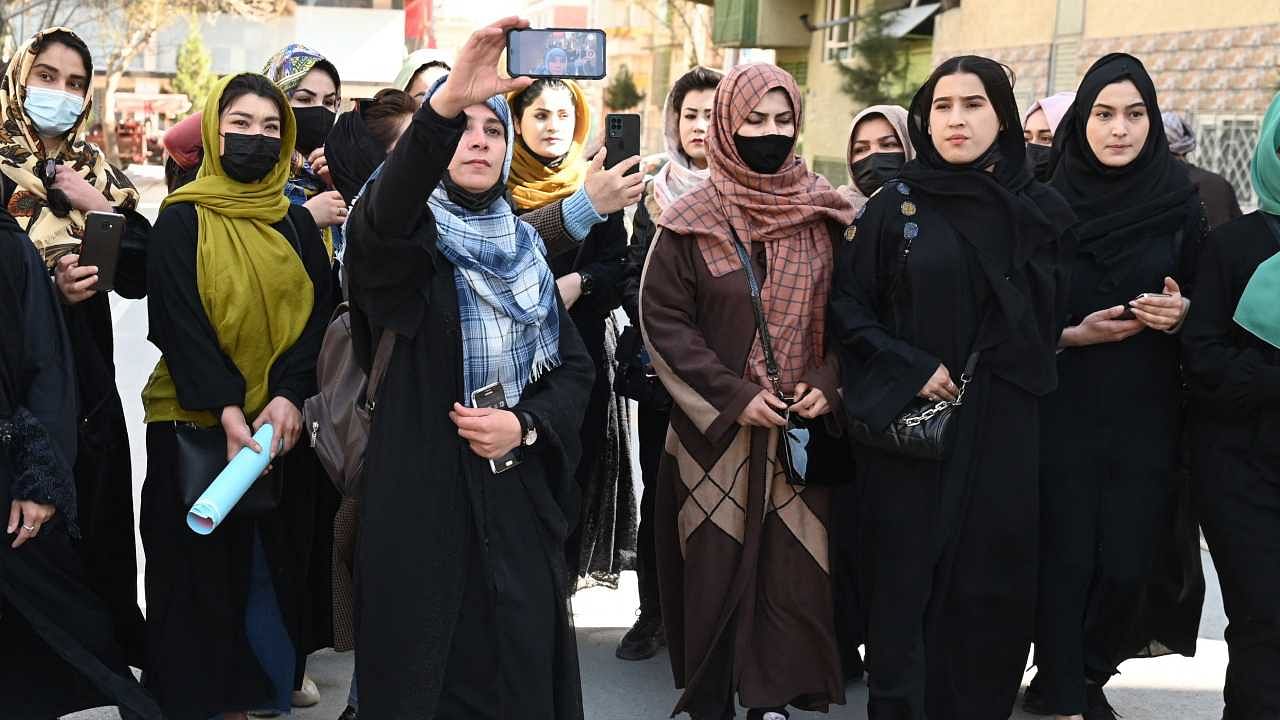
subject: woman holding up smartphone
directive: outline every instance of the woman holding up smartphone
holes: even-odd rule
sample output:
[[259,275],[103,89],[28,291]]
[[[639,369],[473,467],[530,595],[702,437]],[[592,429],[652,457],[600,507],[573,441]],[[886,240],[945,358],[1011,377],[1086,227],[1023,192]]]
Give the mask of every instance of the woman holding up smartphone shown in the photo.
[[[803,118],[800,90],[791,75],[773,65],[751,64],[736,67],[718,84],[706,146],[710,177],[664,209],[641,283],[640,316],[653,365],[674,400],[656,491],[655,529],[662,610],[676,683],[683,691],[674,710],[705,720],[734,717],[735,694],[753,720],[783,720],[788,706],[821,711],[844,702],[844,686],[834,634],[827,533],[831,491],[816,485],[819,473],[850,471],[825,467],[814,457],[808,467],[813,486],[791,485],[777,449],[788,412],[810,421],[811,433],[828,437],[827,420],[840,401],[836,360],[826,354],[825,329],[834,247],[854,213],[842,196],[793,153]],[[756,320],[750,277],[762,287],[761,309],[779,371],[777,383],[791,404],[775,394]],[[740,254],[750,259],[750,276]]]
[[[528,25],[510,17],[475,32],[460,51],[455,68],[422,105],[353,210],[347,255],[356,346],[367,358],[394,347],[374,411],[365,472],[357,553],[357,674],[361,717],[576,720],[583,714],[563,545],[576,519],[578,436],[593,378],[592,361],[558,295],[538,233],[514,214],[505,197],[514,143],[514,117],[501,93],[526,87],[528,79],[501,79],[497,69],[506,30]],[[520,463],[496,475],[490,462],[513,453]],[[500,389],[507,408],[472,406]]]
[[[247,710],[290,710],[298,650],[305,642],[307,558],[310,525],[296,520],[314,516],[316,483],[323,482],[310,458],[292,451],[303,435],[300,407],[314,393],[317,356],[331,313],[333,292],[329,257],[315,222],[305,208],[290,204],[283,192],[294,150],[295,124],[283,93],[264,76],[248,73],[224,77],[209,94],[202,114],[203,161],[197,178],[167,197],[155,225],[156,242],[148,256],[150,339],[163,355],[142,393],[147,429],[147,476],[142,492],[141,534],[147,554],[148,684],[171,720],[243,719]],[[278,504],[255,515],[232,515],[209,536],[197,536],[186,526],[183,474],[192,450],[183,451],[178,434],[213,436],[219,465],[246,447],[272,453],[274,481],[282,488]],[[259,448],[252,435],[267,422],[276,431],[270,448]]]
[[74,468],[82,537],[76,545],[83,558],[90,587],[104,599],[114,619],[118,640],[132,665],[143,664],[143,619],[137,603],[137,575],[130,445],[121,401],[116,387],[111,306],[106,293],[96,291],[98,267],[79,265],[80,244],[106,238],[84,237],[88,212],[122,213],[125,225],[116,264],[114,290],[123,297],[138,299],[147,294],[146,253],[151,224],[136,211],[139,196],[131,181],[84,138],[92,111],[89,89],[93,78],[92,59],[87,45],[68,28],[51,28],[40,32],[16,50],[0,81],[0,123],[6,130],[0,137],[0,200],[29,236],[53,276],[63,307],[62,318],[70,337],[76,374],[78,451]]
[[[627,271],[627,239],[623,208],[638,201],[644,187],[642,174],[623,175],[640,162],[638,155],[604,171],[605,149],[588,161],[585,145],[593,122],[584,91],[574,81],[538,79],[526,88],[509,96],[515,125],[516,138],[508,187],[521,218],[535,227],[546,241],[550,266],[570,315],[596,365],[596,377],[590,404],[581,431],[582,459],[575,477],[584,496],[580,514],[566,548],[570,571],[576,576],[592,575],[611,585],[634,554],[637,523],[630,455],[628,402],[614,393],[612,382],[616,365],[613,355],[619,333],[610,315],[622,304],[621,283]],[[617,187],[601,196],[601,183]]]
[[[1194,260],[1206,230],[1201,201],[1183,166],[1170,154],[1152,80],[1138,58],[1113,53],[1099,60],[1086,74],[1054,138],[1053,186],[1071,205],[1080,220],[1074,229],[1080,243],[1073,259],[1066,328],[1062,334],[1058,359],[1059,389],[1042,401],[1041,550],[1036,655],[1039,671],[1026,700],[1027,708],[1064,717],[1114,718],[1102,689],[1123,660],[1151,651],[1194,653],[1203,589],[1195,524],[1187,523],[1174,538],[1175,505],[1188,502],[1187,481],[1178,471],[1178,448],[1182,429],[1178,331],[1191,302],[1183,296],[1194,277]],[[1153,572],[1168,551],[1173,558],[1159,584]],[[1161,588],[1170,588],[1174,598],[1151,598]],[[1162,607],[1160,616],[1147,616],[1146,607]]]

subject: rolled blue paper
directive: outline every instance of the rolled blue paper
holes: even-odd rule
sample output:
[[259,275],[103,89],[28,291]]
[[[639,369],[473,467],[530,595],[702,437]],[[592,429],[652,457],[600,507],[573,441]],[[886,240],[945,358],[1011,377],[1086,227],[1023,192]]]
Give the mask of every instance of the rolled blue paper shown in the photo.
[[271,455],[270,450],[274,432],[271,424],[264,424],[253,437],[263,451],[258,453],[247,447],[242,448],[191,507],[187,515],[188,526],[195,532],[202,535],[208,535],[230,514],[236,504],[269,465]]

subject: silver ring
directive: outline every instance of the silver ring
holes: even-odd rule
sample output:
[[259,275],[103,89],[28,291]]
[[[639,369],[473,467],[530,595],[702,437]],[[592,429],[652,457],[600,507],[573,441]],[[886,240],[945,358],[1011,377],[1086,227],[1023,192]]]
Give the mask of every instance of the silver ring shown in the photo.
[[32,525],[30,526],[26,525],[22,525],[22,529],[28,532],[33,532],[36,530],[36,526]]

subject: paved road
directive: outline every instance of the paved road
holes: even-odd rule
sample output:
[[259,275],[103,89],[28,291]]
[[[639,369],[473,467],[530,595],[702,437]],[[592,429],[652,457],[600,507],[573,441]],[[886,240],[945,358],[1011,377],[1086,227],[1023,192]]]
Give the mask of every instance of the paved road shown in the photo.
[[[676,697],[665,653],[648,661],[628,664],[612,656],[617,642],[633,620],[637,607],[634,574],[626,573],[618,590],[595,588],[581,592],[574,599],[586,716],[592,720],[655,720],[668,717]],[[1216,576],[1207,552],[1203,556],[1209,588],[1196,658],[1171,657],[1127,662],[1109,687],[1109,698],[1126,720],[1218,720],[1221,716],[1221,691],[1227,656],[1223,635],[1225,620]],[[113,299],[113,313],[116,323],[118,382],[130,422],[136,499],[145,473],[145,457],[139,393],[159,354],[146,340],[146,303]],[[308,669],[322,690],[322,705],[294,713],[301,720],[335,720],[344,708],[352,664],[351,654],[320,653],[312,658]],[[825,716],[834,720],[860,720],[866,718],[866,690],[862,684],[849,687],[848,703]],[[113,710],[96,710],[69,716],[78,720],[115,720],[119,715]],[[159,195],[152,180],[144,197],[143,210],[154,217]],[[792,718],[819,718],[821,714],[795,713]],[[1033,717],[1018,712],[1012,717],[1022,720]]]

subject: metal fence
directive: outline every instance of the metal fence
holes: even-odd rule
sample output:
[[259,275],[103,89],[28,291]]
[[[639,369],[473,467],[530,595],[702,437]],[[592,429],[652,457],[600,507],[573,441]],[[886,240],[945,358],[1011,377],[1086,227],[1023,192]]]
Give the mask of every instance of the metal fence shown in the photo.
[[1257,200],[1251,184],[1250,167],[1255,148],[1259,140],[1261,115],[1189,115],[1189,120],[1196,132],[1197,148],[1188,158],[1194,164],[1221,175],[1229,181],[1234,188],[1241,207],[1246,213],[1256,209]]

